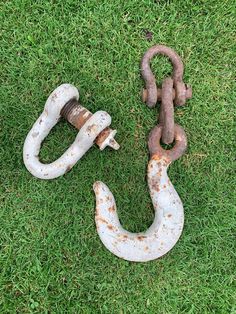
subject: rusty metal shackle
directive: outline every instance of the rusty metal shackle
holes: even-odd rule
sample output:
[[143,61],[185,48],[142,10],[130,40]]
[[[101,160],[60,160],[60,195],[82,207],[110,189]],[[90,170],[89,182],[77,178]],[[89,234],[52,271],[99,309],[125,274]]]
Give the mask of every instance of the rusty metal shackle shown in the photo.
[[[153,105],[157,98],[157,89],[155,83],[155,79],[150,70],[149,61],[152,56],[158,53],[168,54],[174,66],[174,70],[173,79],[167,78],[163,83],[162,94],[161,98],[168,98],[164,108],[161,113],[160,124],[153,128],[149,135],[148,143],[150,158],[148,165],[147,179],[155,214],[154,220],[151,226],[144,232],[136,233],[132,233],[124,229],[120,223],[117,212],[116,204],[113,194],[104,183],[99,181],[95,182],[93,187],[96,198],[96,213],[95,218],[97,231],[101,240],[107,249],[114,254],[119,257],[129,261],[144,262],[156,259],[162,256],[172,249],[178,240],[182,232],[184,223],[184,212],[182,203],[167,174],[167,169],[172,162],[182,156],[187,147],[187,140],[186,135],[183,129],[172,121],[174,146],[168,150],[162,149],[160,141],[162,136],[166,121],[164,120],[165,116],[170,119],[170,115],[166,114],[166,111],[171,113],[171,101],[173,113],[173,99],[174,97],[173,86],[177,86],[181,81],[183,73],[183,65],[178,55],[172,50],[164,46],[156,46],[148,50],[144,57],[142,64],[142,68],[149,92],[148,97],[149,104]],[[189,94],[186,90],[185,96]]]
[[[114,137],[117,131],[109,128],[111,121],[110,115],[104,111],[99,111],[93,114],[78,103],[79,95],[77,88],[70,84],[62,84],[51,93],[46,102],[43,112],[34,124],[27,136],[25,140],[23,151],[23,159],[26,167],[31,174],[41,179],[52,179],[60,176],[69,171],[75,164],[89,149],[93,145],[95,141],[102,151],[106,146],[109,146],[116,150],[119,149],[119,144],[115,141]],[[44,164],[39,161],[40,148],[43,141],[52,129],[62,117],[66,119],[79,130],[74,142],[72,144],[63,154],[60,158],[53,162],[48,164]]]
[[141,73],[146,85],[146,89],[143,89],[142,97],[144,103],[145,101],[149,107],[152,108],[156,105],[157,101],[161,101],[162,89],[157,88],[155,76],[153,74],[150,65],[150,61],[155,55],[160,54],[169,57],[172,63],[173,67],[173,73],[172,77],[173,81],[172,98],[176,106],[180,106],[185,104],[186,100],[192,97],[192,88],[183,82],[183,71],[184,69],[182,61],[178,54],[172,49],[166,46],[162,45],[155,45],[146,51],[142,59],[141,64]]
[[[162,45],[157,45],[150,48],[144,55],[141,62],[141,69],[142,75],[146,85],[146,89],[143,89],[142,99],[151,109],[155,106],[158,100],[162,101],[161,102],[159,119],[159,123],[163,126],[162,131],[161,138],[163,143],[167,144],[171,144],[174,139],[174,105],[181,106],[185,104],[186,100],[192,97],[192,91],[191,87],[183,83],[183,71],[184,69],[182,61],[178,54],[170,48]],[[167,56],[171,60],[173,67],[173,76],[165,79],[162,84],[162,88],[157,88],[155,76],[153,74],[150,67],[150,60],[157,54],[161,54]]]

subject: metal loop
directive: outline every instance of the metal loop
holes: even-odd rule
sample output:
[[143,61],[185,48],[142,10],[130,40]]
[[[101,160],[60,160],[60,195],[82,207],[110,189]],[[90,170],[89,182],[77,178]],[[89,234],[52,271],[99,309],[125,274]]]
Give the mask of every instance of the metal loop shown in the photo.
[[169,160],[173,161],[176,160],[181,157],[184,153],[187,147],[187,138],[185,132],[182,127],[177,124],[174,125],[174,138],[175,140],[174,147],[168,150],[163,149],[160,144],[160,141],[163,127],[159,124],[152,129],[149,135],[148,144],[149,150],[151,157],[155,155],[157,155],[160,157],[165,157]]
[[160,108],[160,112],[159,123],[163,126],[161,139],[163,143],[168,144],[172,143],[174,140],[174,106],[172,97],[173,81],[171,78],[167,78],[163,81],[162,88],[162,100]]
[[155,55],[160,54],[167,56],[171,60],[173,67],[173,73],[172,77],[174,82],[174,88],[171,93],[174,101],[175,105],[184,105],[187,99],[192,98],[192,91],[191,87],[183,83],[183,64],[181,59],[175,51],[170,48],[163,45],[156,45],[147,50],[142,59],[141,64],[141,72],[147,88],[143,90],[143,102],[146,102],[149,107],[152,108],[156,105],[157,101],[161,99],[160,94],[161,96],[161,90],[157,88],[155,76],[154,76],[150,67],[150,61]]
[[163,45],[156,45],[147,50],[147,52],[145,53],[141,62],[141,69],[142,75],[146,85],[147,93],[147,97],[146,101],[148,106],[152,108],[153,107],[154,107],[157,102],[157,88],[155,76],[154,76],[150,67],[150,61],[155,55],[160,54],[164,55],[170,58],[174,68],[173,73],[173,80],[176,81],[182,81],[183,73],[183,64],[181,59],[175,51],[170,48]]

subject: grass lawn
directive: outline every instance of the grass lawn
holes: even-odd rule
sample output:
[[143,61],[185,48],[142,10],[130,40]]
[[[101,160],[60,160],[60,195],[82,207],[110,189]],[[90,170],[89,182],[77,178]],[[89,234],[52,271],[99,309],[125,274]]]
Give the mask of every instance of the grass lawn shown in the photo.
[[[57,1],[4,0],[0,5],[1,40],[0,143],[1,173],[0,200],[0,313],[113,313],[122,314],[213,313],[236,314],[235,260],[235,202],[233,168],[234,151],[233,116],[235,112],[236,88],[234,81],[236,60],[235,33],[236,17],[235,0],[130,1],[65,0]],[[189,144],[187,153],[170,167],[169,175],[184,204],[185,212],[185,226],[181,239],[173,249],[161,259],[147,263],[131,263],[117,258],[104,248],[96,232],[94,219],[95,199],[92,188],[93,181],[101,180],[108,185],[114,194],[123,226],[133,232],[145,230],[153,220],[153,211],[145,178],[148,159],[147,140],[148,133],[156,123],[157,109],[150,109],[141,102],[140,91],[143,86],[139,66],[142,55],[148,48],[159,42],[173,48],[180,54],[185,66],[184,81],[193,86],[193,97],[186,106],[175,109],[175,120],[186,130]],[[32,125],[42,111],[46,100],[51,91],[64,82],[72,83],[80,89],[81,103],[91,111],[105,110],[113,117],[112,127],[118,130],[117,139],[122,148],[117,152],[107,149],[101,153],[95,145],[65,176],[48,182],[33,177],[25,168],[22,158],[22,149],[25,138]],[[77,132],[66,121],[61,121],[45,141],[41,153],[41,160],[48,162],[58,158],[73,140]],[[151,64],[159,83],[173,69],[165,57],[156,57]],[[154,33],[151,40],[145,39],[145,30]]]

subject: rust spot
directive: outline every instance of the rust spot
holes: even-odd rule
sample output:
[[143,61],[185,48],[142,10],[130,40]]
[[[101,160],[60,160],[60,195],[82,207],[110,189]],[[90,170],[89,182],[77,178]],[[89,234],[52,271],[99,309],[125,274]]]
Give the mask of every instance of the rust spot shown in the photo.
[[168,214],[167,217],[170,218],[172,217],[172,214]]
[[137,238],[139,241],[143,241],[146,237],[147,236],[137,236]]
[[72,165],[68,165],[70,166],[67,166],[65,173],[66,171],[66,173],[70,171],[72,169]]
[[106,196],[106,201],[111,201],[113,199],[109,196]]
[[99,193],[99,186],[96,182],[93,187],[95,192],[98,193]]
[[71,110],[71,111],[66,117],[69,122],[78,129],[80,129],[85,123],[92,115],[88,110],[80,106],[77,100],[73,100],[76,101],[77,105],[74,110]]
[[110,223],[107,227],[109,228],[107,229],[114,230],[115,230],[114,225],[113,227]]
[[149,249],[149,247],[147,246],[143,249],[146,251],[150,250]]
[[156,190],[158,193],[160,190],[159,185],[157,183],[154,185],[152,185],[152,189]]
[[119,234],[119,238],[122,238],[117,240],[120,242],[122,242],[120,241],[124,242],[128,239],[128,235],[124,234]]
[[158,180],[153,179],[152,181],[151,179],[151,187],[152,189],[157,191],[158,193],[160,191],[159,182],[160,182],[159,178]]
[[156,154],[152,156],[152,160],[159,160],[157,161],[161,160],[161,156],[160,158],[159,154]]
[[166,187],[165,183],[163,186],[164,190]]
[[103,218],[98,216],[98,217],[95,218],[97,222],[102,222],[100,223],[108,224],[108,222]]
[[92,124],[92,125],[87,127],[87,131],[93,133],[91,132],[96,132],[97,128],[97,125],[96,124]]
[[96,144],[99,146],[102,145],[102,144],[109,135],[111,131],[111,129],[110,128],[106,128],[97,136],[96,140]]
[[115,208],[114,205],[108,208],[109,213],[110,212],[115,212]]

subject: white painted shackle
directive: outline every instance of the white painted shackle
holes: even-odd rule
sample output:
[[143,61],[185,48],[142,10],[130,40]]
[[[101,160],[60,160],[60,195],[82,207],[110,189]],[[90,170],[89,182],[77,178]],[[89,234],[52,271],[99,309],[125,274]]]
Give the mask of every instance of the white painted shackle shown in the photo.
[[[107,128],[111,123],[111,117],[106,111],[98,111],[94,114],[92,114],[82,106],[80,106],[75,109],[76,113],[79,111],[86,111],[84,115],[88,115],[85,120],[85,121],[71,146],[64,152],[62,156],[53,162],[48,164],[44,164],[39,161],[39,154],[41,145],[43,141],[61,117],[61,112],[64,106],[71,100],[79,100],[79,93],[76,87],[70,84],[62,84],[51,93],[47,100],[43,111],[26,137],[23,150],[23,159],[26,167],[31,174],[41,179],[54,179],[64,174],[71,169],[80,158],[87,152],[101,132]],[[108,145],[116,149],[120,147],[113,138],[117,131],[112,129],[109,135],[100,146],[100,149],[104,149]]]

